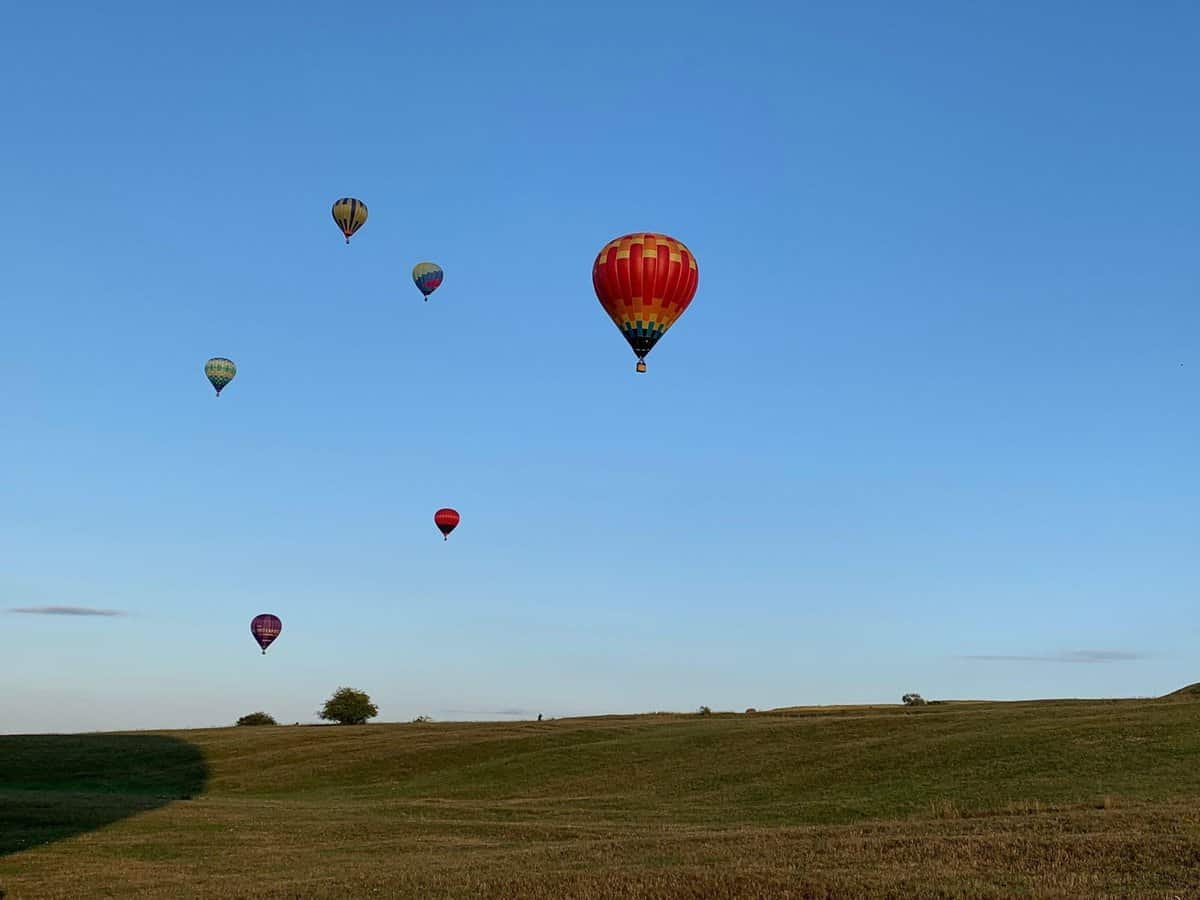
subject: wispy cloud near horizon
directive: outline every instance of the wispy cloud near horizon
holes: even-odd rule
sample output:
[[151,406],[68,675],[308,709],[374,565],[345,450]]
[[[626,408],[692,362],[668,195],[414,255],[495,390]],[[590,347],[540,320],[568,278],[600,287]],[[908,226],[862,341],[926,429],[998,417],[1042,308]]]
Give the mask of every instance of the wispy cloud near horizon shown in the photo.
[[531,710],[515,708],[504,708],[502,709],[447,709],[435,710],[438,712],[459,715],[495,715],[525,717],[532,717],[537,714]]
[[126,611],[118,610],[79,606],[55,605],[48,605],[44,606],[17,607],[8,609],[10,613],[63,616],[85,616],[118,617],[129,615]]
[[1151,655],[1141,652],[1110,650],[1076,650],[1047,655],[959,655],[963,659],[979,661],[1022,662],[1094,663],[1105,663],[1131,661],[1147,659]]

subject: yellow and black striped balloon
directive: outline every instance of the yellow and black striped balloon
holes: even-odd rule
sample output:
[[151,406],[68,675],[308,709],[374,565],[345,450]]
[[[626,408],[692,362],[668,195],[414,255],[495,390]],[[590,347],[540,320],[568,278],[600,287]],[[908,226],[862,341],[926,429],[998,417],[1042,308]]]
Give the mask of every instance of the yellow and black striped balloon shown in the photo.
[[341,198],[334,203],[332,209],[332,216],[346,238],[346,243],[349,244],[351,236],[357,232],[367,220],[368,212],[366,204],[359,200],[352,198]]

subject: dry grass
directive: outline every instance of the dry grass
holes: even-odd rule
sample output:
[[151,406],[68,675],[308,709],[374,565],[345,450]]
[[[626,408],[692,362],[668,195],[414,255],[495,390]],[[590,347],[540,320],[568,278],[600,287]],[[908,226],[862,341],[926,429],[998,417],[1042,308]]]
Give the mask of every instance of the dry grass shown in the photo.
[[29,848],[0,857],[0,883],[11,897],[393,897],[1009,897],[1198,896],[1200,888],[1200,704],[1155,701],[1071,702],[1048,704],[944,704],[913,710],[890,708],[813,709],[743,715],[615,717],[537,723],[238,729],[80,738],[0,738],[0,848]]

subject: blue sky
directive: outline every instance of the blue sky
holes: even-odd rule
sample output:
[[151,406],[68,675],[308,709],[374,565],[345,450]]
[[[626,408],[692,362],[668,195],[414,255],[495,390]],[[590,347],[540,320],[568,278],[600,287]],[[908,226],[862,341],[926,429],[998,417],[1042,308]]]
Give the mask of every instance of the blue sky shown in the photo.
[[[1200,259],[1197,10],[1193,3],[957,4],[953,3],[539,4],[200,4],[183,13],[145,2],[108,8],[47,2],[8,11],[0,42],[7,216],[0,221],[4,401],[0,413],[0,610],[66,605],[124,611],[120,617],[1,613],[0,731],[220,725],[256,708],[302,722],[342,683],[370,691],[386,720],[550,715],[897,700],[905,690],[936,697],[1129,696],[1161,693],[1200,678],[1197,660]],[[592,258],[610,237],[647,228],[685,240],[701,265],[697,300],[653,353],[645,377],[591,292]],[[346,248],[328,212],[346,194],[368,202],[371,220]],[[233,357],[240,375],[217,401],[200,371],[210,355]],[[264,659],[247,633],[250,617],[269,610],[285,631]],[[446,268],[445,285],[423,304],[408,273],[423,258]],[[444,504],[460,509],[464,523],[444,544],[430,518]]]

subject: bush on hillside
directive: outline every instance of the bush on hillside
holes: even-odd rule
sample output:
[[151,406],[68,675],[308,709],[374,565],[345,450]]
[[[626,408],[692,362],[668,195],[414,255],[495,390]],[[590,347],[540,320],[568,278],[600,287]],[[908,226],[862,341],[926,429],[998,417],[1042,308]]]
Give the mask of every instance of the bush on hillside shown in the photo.
[[700,706],[698,710],[698,714],[704,716],[711,715],[712,711],[710,707],[706,706]]
[[237,726],[254,726],[277,725],[276,720],[270,715],[262,711],[258,711],[243,716],[238,719],[236,723]]
[[325,703],[317,715],[322,719],[344,725],[364,724],[369,719],[378,715],[378,708],[371,701],[367,693],[347,687],[340,687]]
[[415,718],[412,721],[413,724],[418,724],[429,723],[433,721],[432,717],[425,715],[420,715]]
[[926,705],[927,701],[919,694],[915,693],[905,693],[902,698],[903,703],[908,706],[915,706]]

